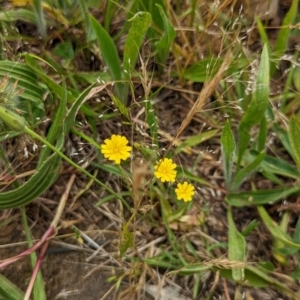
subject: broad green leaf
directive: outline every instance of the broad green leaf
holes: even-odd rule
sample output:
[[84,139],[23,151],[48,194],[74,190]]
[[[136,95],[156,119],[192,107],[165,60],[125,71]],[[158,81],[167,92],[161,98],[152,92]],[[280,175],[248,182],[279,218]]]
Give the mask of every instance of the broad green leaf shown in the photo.
[[279,240],[288,246],[294,247],[298,249],[300,249],[300,244],[298,244],[294,243],[290,237],[273,221],[263,206],[257,206],[257,209],[259,213],[261,218],[265,225],[268,229],[274,238]]
[[163,35],[162,37],[159,41],[155,43],[156,51],[157,51],[156,55],[158,63],[163,65],[168,57],[169,56],[170,48],[176,36],[176,33],[165,12],[162,6],[156,4],[163,21]]
[[55,55],[59,56],[59,57],[70,61],[71,60],[74,58],[74,51],[73,46],[71,42],[64,42],[66,43],[61,43],[59,44],[52,50]]
[[248,145],[250,138],[250,131],[253,126],[259,124],[262,120],[269,103],[269,59],[268,50],[265,44],[261,55],[261,59],[257,74],[256,81],[256,89],[253,95],[250,103],[242,119],[238,129],[238,159],[237,164],[239,168],[244,153]]
[[263,151],[257,155],[253,161],[241,169],[237,172],[232,183],[232,190],[236,190],[241,184],[260,164],[263,160],[265,156],[265,152]]
[[293,237],[293,241],[298,244],[300,244],[300,218],[299,216],[297,222]]
[[226,183],[227,189],[230,189],[232,172],[233,158],[235,151],[236,145],[233,133],[231,129],[229,121],[227,119],[227,121],[222,132],[221,139],[221,150],[222,156],[223,170]]
[[127,102],[127,95],[123,94],[124,82],[119,82],[123,80],[123,71],[122,73],[118,52],[113,40],[108,33],[99,23],[94,17],[90,16],[91,25],[96,35],[99,48],[101,52],[101,55],[107,66],[111,75],[113,80],[115,81],[115,85],[118,98],[122,100],[123,104]]
[[134,69],[139,54],[139,50],[142,44],[147,31],[151,23],[151,15],[146,12],[140,12],[135,15],[131,20],[132,24],[126,39],[124,47],[124,57],[123,62],[124,66],[125,78],[129,79],[133,69]]
[[161,6],[165,11],[166,9],[166,4],[165,0],[157,0],[153,1],[145,0],[139,0],[138,3],[137,11],[146,11],[150,13],[152,21],[153,21],[154,25],[150,27],[148,32],[147,35],[150,40],[152,40],[158,37],[159,35],[158,31],[162,31],[164,30],[164,26],[161,14],[159,12],[158,7],[157,5]]
[[184,150],[187,147],[192,147],[200,144],[208,140],[216,135],[219,131],[220,130],[210,130],[193,136],[188,137],[186,140],[179,144],[175,150],[175,154],[177,154]]
[[294,73],[293,74],[293,82],[296,89],[299,94],[300,90],[300,68],[299,66],[295,66],[295,68],[293,68]]
[[11,300],[23,300],[25,295],[24,294],[18,287],[11,282],[4,276],[1,273],[0,275],[0,299]]
[[36,18],[34,12],[30,11],[27,9],[19,8],[21,9],[17,9],[11,10],[13,9],[2,11],[0,13],[0,21],[13,22],[18,20],[22,20],[33,24],[36,22]]
[[298,168],[299,171],[300,169],[300,143],[299,145],[300,137],[300,121],[298,117],[294,116],[293,115],[290,119],[289,129],[288,131],[288,135],[292,151],[293,155],[293,157]]
[[[283,56],[286,50],[287,50],[288,42],[292,28],[291,30],[291,24],[293,24],[298,12],[298,4],[299,0],[293,0],[289,10],[287,14],[286,14],[282,24],[281,24],[279,32],[277,35],[277,39],[274,48],[273,52],[276,57],[276,58],[280,60],[281,56]],[[276,61],[273,61],[271,65],[271,75],[273,75],[276,70]]]
[[[299,179],[300,175],[299,171],[288,162],[278,157],[274,157],[272,156],[266,155],[263,161],[261,162],[260,167],[261,168],[267,172],[270,173],[287,177],[295,179]],[[259,154],[255,151],[251,150],[248,155],[251,157],[251,160],[257,156]]]
[[[244,236],[237,230],[233,220],[232,213],[232,209],[228,208],[227,214],[228,226],[228,256],[229,260],[234,261],[240,262],[244,263],[246,258],[246,244]],[[232,271],[232,275],[234,280],[236,281],[240,281],[244,280],[244,268],[233,268]]]
[[258,135],[256,149],[260,152],[265,150],[267,137],[268,134],[267,121],[266,117],[264,116],[261,121],[260,125],[259,126],[259,133]]
[[293,186],[291,187],[286,187],[277,189],[267,190],[263,190],[244,192],[234,193],[230,193],[226,196],[226,200],[228,204],[234,206],[239,207],[255,205],[273,204],[278,201],[283,199],[293,194],[300,195],[300,187]]
[[[224,60],[221,58],[209,57],[195,63],[187,69],[183,70],[183,74],[181,75],[184,79],[189,80],[195,82],[201,82],[203,83],[214,76],[217,72],[222,64]],[[233,74],[240,71],[245,68],[249,65],[249,61],[245,58],[241,58],[232,62],[227,70],[227,74]]]

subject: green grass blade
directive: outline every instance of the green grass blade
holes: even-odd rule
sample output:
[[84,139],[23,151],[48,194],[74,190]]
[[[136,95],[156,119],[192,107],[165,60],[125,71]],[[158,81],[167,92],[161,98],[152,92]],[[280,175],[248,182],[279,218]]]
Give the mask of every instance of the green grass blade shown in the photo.
[[[58,141],[60,145],[57,145],[58,149],[61,149],[63,145],[64,137],[64,130],[61,128],[64,127],[64,120],[66,115],[67,101],[67,93],[66,84],[64,80],[63,85],[63,92],[58,109],[55,113],[49,132],[47,136],[47,141],[51,144],[55,144],[56,141]],[[51,151],[48,147],[44,147],[40,155],[39,162],[39,164],[43,163],[44,161],[48,156]]]
[[10,22],[14,22],[18,20],[21,20],[35,24],[36,20],[35,14],[27,9],[19,8],[21,9],[17,9],[5,11],[1,11],[0,14],[0,21]]
[[261,59],[257,74],[256,83],[256,89],[254,93],[251,101],[242,119],[238,129],[238,157],[237,164],[239,168],[243,155],[248,145],[250,138],[250,129],[255,125],[259,124],[262,120],[269,103],[269,58],[267,46],[265,44],[261,55]]
[[[110,0],[108,0],[107,2],[106,0],[106,4],[104,16],[104,27],[106,31],[109,31],[109,28],[112,20],[116,11],[117,6],[117,2]],[[82,1],[84,0],[79,0]]]
[[[298,12],[298,4],[299,0],[293,0],[289,10],[284,19],[277,37],[273,52],[275,56],[276,59],[280,59],[287,49],[289,37],[290,37],[291,30],[291,26],[289,25],[293,24],[293,23]],[[276,62],[271,63],[271,73],[270,71],[271,76],[273,75],[276,70]]]
[[[230,207],[227,212],[227,217],[229,229],[228,232],[228,256],[229,260],[235,261],[238,262],[245,262],[246,256],[246,244],[244,236],[237,230],[233,220],[232,211]],[[232,271],[232,276],[234,280],[238,281],[242,281],[244,278],[244,268],[233,268]]]
[[220,131],[218,130],[208,130],[208,131],[192,136],[188,137],[186,140],[179,144],[175,150],[175,154],[177,154],[181,152],[185,149],[191,147],[193,147],[202,143],[210,139],[215,136]]
[[146,121],[149,127],[150,133],[152,140],[152,144],[158,146],[158,120],[156,114],[155,109],[154,109],[150,99],[148,99],[144,101],[145,112],[146,116]]
[[300,121],[298,117],[294,116],[292,116],[290,120],[288,135],[292,151],[294,160],[298,168],[299,171],[300,169],[300,148],[299,144],[300,138]]
[[42,1],[38,0],[33,0],[33,6],[35,14],[36,20],[36,22],[38,26],[40,33],[43,39],[45,39],[47,36],[46,22],[44,16],[42,6]]
[[7,192],[0,193],[0,210],[5,209],[17,207],[28,204],[29,203],[39,196],[49,188],[57,178],[60,168],[60,159],[58,155],[54,154],[42,163],[40,167],[30,179],[18,188]]
[[[36,300],[47,300],[46,295],[44,282],[41,270],[39,270],[36,277],[34,284],[33,291],[33,299]],[[24,207],[21,208],[21,209],[23,225],[28,245],[29,248],[33,246],[33,242],[29,226],[27,220],[26,212]],[[30,255],[31,264],[32,270],[36,264],[37,260],[37,253],[33,251]]]
[[115,86],[118,98],[122,100],[122,102],[126,104],[127,100],[127,95],[123,94],[124,84],[125,83],[119,82],[123,80],[123,73],[121,69],[121,66],[116,46],[113,41],[113,40],[108,33],[99,23],[96,19],[90,16],[91,25],[96,35],[99,48],[101,52],[101,55],[107,66],[112,77],[115,82]]
[[263,206],[257,206],[257,209],[265,225],[268,229],[274,238],[279,240],[285,244],[292,247],[299,249],[300,249],[300,244],[298,244],[294,243],[290,237],[273,221]]
[[232,172],[233,158],[235,151],[236,145],[233,133],[230,126],[229,121],[227,121],[222,132],[221,139],[221,147],[223,166],[223,170],[227,189],[230,189],[231,183]]
[[18,287],[11,282],[4,276],[1,273],[0,275],[0,299],[11,300],[23,300],[25,295],[24,294]]
[[232,190],[236,190],[241,184],[260,164],[264,159],[265,155],[265,152],[263,151],[256,156],[254,160],[243,168],[238,171],[235,176],[232,185]]
[[17,82],[17,90],[23,90],[19,97],[20,97],[29,101],[37,103],[41,103],[42,96],[43,92],[41,88],[37,83],[38,79],[36,75],[31,68],[24,64],[16,62],[3,60],[4,61],[0,61],[0,76],[2,77],[7,75],[9,79],[12,83]]
[[255,205],[273,204],[289,196],[294,194],[296,195],[300,195],[300,187],[291,186],[293,187],[286,187],[277,189],[269,190],[263,190],[244,192],[235,193],[231,193],[227,194],[226,199],[227,203],[233,206],[239,207]]
[[86,30],[87,40],[90,41],[94,40],[95,39],[95,35],[94,37],[92,29],[91,27],[91,24],[89,16],[89,13],[86,1],[84,0],[80,0],[78,1],[80,6],[84,21]]
[[[275,157],[267,155],[266,155],[260,166],[261,168],[267,172],[278,175],[295,179],[299,179],[300,175],[299,171],[288,162],[280,158]],[[249,155],[253,160],[258,154],[258,152],[254,151],[250,151]]]
[[259,126],[259,132],[257,140],[257,144],[256,149],[260,152],[265,150],[267,137],[268,134],[267,121],[266,117],[264,116],[261,121],[260,125]]
[[169,55],[170,49],[171,46],[176,36],[176,33],[165,12],[162,6],[158,5],[157,6],[160,14],[163,21],[163,33],[164,33],[162,37],[159,41],[155,43],[156,51],[157,51],[156,55],[158,63],[162,65],[164,65]]

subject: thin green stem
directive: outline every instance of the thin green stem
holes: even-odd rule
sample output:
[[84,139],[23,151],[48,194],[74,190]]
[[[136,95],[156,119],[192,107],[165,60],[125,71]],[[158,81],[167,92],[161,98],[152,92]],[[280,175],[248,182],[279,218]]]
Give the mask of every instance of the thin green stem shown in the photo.
[[67,162],[78,170],[86,175],[93,180],[102,187],[112,194],[117,198],[121,200],[124,200],[121,196],[116,193],[111,189],[100,181],[87,171],[85,169],[78,165],[70,159],[54,146],[44,139],[39,135],[26,126],[25,125],[24,131],[32,137],[38,140],[48,147],[54,152],[57,154]]

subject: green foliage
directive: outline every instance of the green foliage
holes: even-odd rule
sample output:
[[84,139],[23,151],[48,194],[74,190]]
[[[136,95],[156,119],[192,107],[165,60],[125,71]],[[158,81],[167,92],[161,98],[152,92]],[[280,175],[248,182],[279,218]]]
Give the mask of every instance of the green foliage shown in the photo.
[[17,286],[12,283],[5,277],[1,274],[0,275],[0,299],[11,300],[23,300],[24,298],[24,294]]
[[288,133],[289,139],[291,146],[292,151],[295,162],[298,168],[299,171],[300,169],[300,149],[299,145],[300,135],[300,121],[298,117],[294,116],[292,116],[290,120],[289,130]]
[[223,129],[221,139],[221,148],[223,165],[224,175],[226,183],[227,188],[229,189],[231,185],[232,170],[234,154],[235,154],[236,145],[234,137],[232,131],[230,127],[229,121],[227,121]]
[[253,126],[259,124],[263,119],[267,108],[269,103],[269,57],[268,53],[267,46],[265,45],[262,52],[261,59],[257,74],[255,91],[253,95],[250,103],[239,125],[238,132],[238,151],[237,166],[239,167],[244,153],[247,147],[250,140],[250,131]]
[[[236,228],[234,223],[231,209],[229,208],[227,212],[227,217],[229,229],[228,230],[228,258],[236,263],[241,262],[242,264],[245,263],[246,257],[246,242],[244,237]],[[232,276],[235,281],[243,281],[244,279],[244,266],[236,266],[238,267],[232,269]]]
[[[284,19],[278,34],[274,48],[273,52],[276,58],[280,59],[285,52],[286,52],[288,45],[288,40],[290,36],[291,30],[291,26],[289,25],[293,24],[293,23],[298,12],[298,6],[299,0],[293,0],[290,8]],[[271,70],[270,72],[272,76],[276,70],[276,64],[275,62],[271,64]]]
[[163,35],[161,39],[157,42],[155,43],[157,54],[157,60],[159,64],[164,65],[169,55],[170,49],[171,46],[176,36],[176,33],[165,12],[162,6],[158,5],[157,5],[160,14],[163,21]]
[[114,82],[115,81],[116,92],[119,99],[121,99],[124,103],[128,102],[126,101],[127,95],[123,94],[124,84],[125,83],[121,82],[123,79],[123,73],[121,69],[121,66],[117,50],[113,40],[105,29],[99,23],[96,19],[90,16],[90,20],[92,28],[95,33],[97,40],[98,45],[101,52],[101,55],[107,66]]
[[[256,76],[251,76],[255,63],[252,48],[231,34],[236,31],[238,36],[248,29],[238,17],[230,29],[223,21],[230,19],[226,9],[208,7],[205,15],[198,8],[198,2],[194,0],[187,7],[178,1],[171,5],[165,1],[131,0],[121,4],[116,1],[34,1],[33,5],[0,12],[1,56],[16,60],[0,60],[0,117],[4,130],[0,135],[0,142],[8,142],[10,138],[24,134],[44,145],[39,154],[35,154],[36,169],[33,175],[24,179],[22,185],[15,181],[10,190],[0,192],[0,210],[19,207],[31,202],[47,190],[61,173],[62,159],[91,179],[85,190],[92,186],[91,192],[98,197],[96,206],[104,206],[113,200],[119,219],[119,256],[126,271],[113,277],[118,288],[128,275],[132,286],[152,268],[167,269],[169,276],[180,274],[191,278],[194,299],[200,298],[199,283],[207,272],[217,272],[222,277],[238,284],[261,288],[276,288],[295,300],[300,297],[288,286],[293,278],[300,280],[300,267],[296,266],[292,274],[284,274],[279,281],[274,266],[268,261],[248,264],[247,255],[251,256],[245,237],[257,233],[257,225],[265,226],[273,240],[272,256],[281,264],[289,264],[289,258],[293,255],[293,261],[299,260],[300,220],[294,229],[288,218],[294,213],[289,211],[277,216],[279,226],[272,220],[272,216],[267,209],[280,201],[293,199],[300,195],[299,179],[300,157],[299,142],[300,138],[298,66],[289,70],[283,92],[276,97],[269,93],[269,86],[277,66],[288,47],[296,20],[298,1],[294,0],[278,32],[274,48],[270,47],[269,30],[258,18],[256,22],[260,37],[259,44],[264,44]],[[153,176],[153,167],[159,159],[167,157],[176,160],[178,182],[183,179],[195,184],[201,200],[187,203],[178,201],[171,184],[157,182]],[[107,129],[123,132],[133,142],[132,163],[122,166],[103,163],[99,143]],[[179,91],[182,106],[189,105],[180,113],[196,112],[193,125],[185,130],[185,136],[176,136],[177,122],[184,122],[184,115],[178,114],[171,118],[174,128],[160,128],[167,121],[160,118],[161,109],[172,107],[172,97],[165,96],[165,91]],[[40,52],[21,53],[18,57],[6,50],[17,41],[34,45],[35,38],[14,32],[13,21],[22,20],[36,24],[45,44],[40,46]],[[65,139],[71,132],[93,150],[88,168],[98,175],[93,175],[64,154]],[[226,200],[227,218],[223,240],[205,234],[211,230],[206,219],[210,212],[211,196],[215,202]],[[148,256],[137,247],[141,232],[137,228],[145,224],[163,232],[153,244],[156,255]],[[209,95],[205,95],[200,111],[194,112],[193,101],[199,101],[199,89],[205,89],[213,81],[228,51],[233,52],[234,60]],[[0,298],[19,300],[25,296],[14,286],[0,275]],[[257,208],[259,215],[246,220],[246,224],[240,223],[239,215],[234,214],[237,207]],[[53,26],[61,41],[51,47],[52,36],[47,36],[48,26]],[[45,299],[43,281],[40,275],[37,293],[33,299]],[[215,20],[222,35],[221,45],[215,43],[215,36],[220,34],[209,27]],[[46,114],[52,124],[43,138],[41,131]],[[10,174],[14,175],[9,159],[2,150],[1,158]],[[223,167],[224,183],[218,163],[220,145]],[[101,122],[113,118],[117,121],[110,128]],[[202,150],[216,148],[217,158]],[[84,68],[91,63],[93,71],[81,71],[81,63]],[[107,183],[101,183],[102,173],[109,174]],[[249,93],[249,81],[254,81],[253,92]],[[198,122],[206,124],[199,134]],[[215,290],[211,289],[208,299],[213,299]],[[299,60],[296,50],[292,62]],[[104,64],[109,72],[99,71]],[[97,59],[93,60],[97,56],[101,57],[100,67]],[[103,14],[96,13],[101,6]],[[130,92],[133,100],[129,105]]]

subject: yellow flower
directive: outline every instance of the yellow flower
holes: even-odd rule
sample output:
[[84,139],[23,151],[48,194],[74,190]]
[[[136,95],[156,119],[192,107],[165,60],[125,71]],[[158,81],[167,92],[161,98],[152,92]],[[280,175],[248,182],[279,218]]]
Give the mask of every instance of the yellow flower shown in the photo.
[[191,201],[193,196],[195,193],[195,189],[193,185],[185,181],[183,184],[179,183],[178,184],[176,190],[175,188],[175,192],[177,196],[178,200],[182,200],[185,202]]
[[175,180],[177,171],[174,169],[177,167],[175,163],[173,163],[172,159],[165,158],[163,159],[162,159],[156,164],[154,168],[155,170],[154,175],[163,182],[174,182]]
[[125,160],[130,157],[130,153],[132,148],[128,145],[127,147],[128,141],[125,136],[116,135],[112,135],[110,139],[105,139],[104,143],[101,147],[101,151],[105,158],[106,158],[113,161],[117,164],[120,164],[121,160]]

